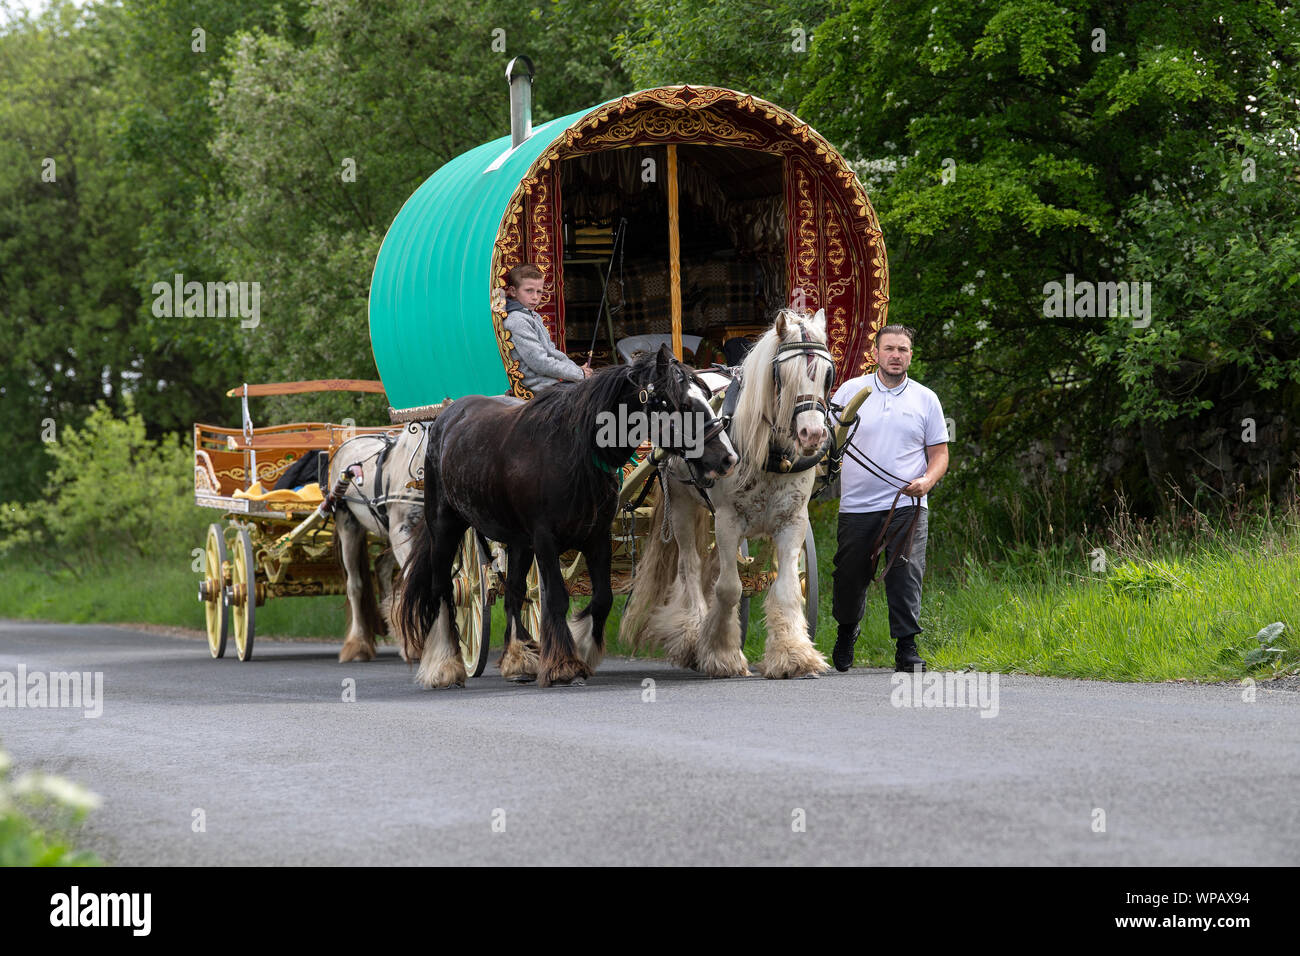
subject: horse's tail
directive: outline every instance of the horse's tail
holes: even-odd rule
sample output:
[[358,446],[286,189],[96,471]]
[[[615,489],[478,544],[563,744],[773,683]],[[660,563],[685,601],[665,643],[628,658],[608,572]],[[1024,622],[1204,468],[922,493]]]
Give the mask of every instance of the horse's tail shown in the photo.
[[[648,630],[656,611],[670,603],[680,585],[677,579],[679,544],[676,535],[670,534],[667,542],[663,540],[664,503],[661,489],[655,489],[651,498],[650,532],[647,536],[645,549],[638,557],[631,593],[620,622],[620,641],[636,652],[643,644],[653,643],[648,639]],[[707,515],[701,507],[700,512],[705,514],[705,521],[693,521],[694,539],[690,545],[703,552],[707,547]]]
[[432,550],[433,544],[430,523],[426,520],[420,522],[413,535],[412,546],[400,580],[400,591],[392,615],[407,661],[421,657],[425,639],[435,620],[437,608],[433,600]]

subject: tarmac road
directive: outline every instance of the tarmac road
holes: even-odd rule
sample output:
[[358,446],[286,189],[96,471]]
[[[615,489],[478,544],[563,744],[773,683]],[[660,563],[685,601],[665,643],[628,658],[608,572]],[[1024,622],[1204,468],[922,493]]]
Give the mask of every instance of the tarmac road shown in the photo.
[[[83,782],[104,798],[77,842],[117,865],[336,864],[1066,864],[1107,865],[1295,864],[1300,861],[1300,694],[1261,686],[1250,704],[1237,687],[1103,683],[1015,676],[999,678],[996,717],[983,717],[978,707],[897,707],[890,672],[857,670],[804,681],[709,680],[656,661],[609,659],[585,687],[548,689],[506,683],[490,668],[463,690],[423,691],[389,645],[374,663],[339,665],[336,644],[258,642],[254,661],[211,660],[204,642],[111,627],[0,621],[0,674],[64,671],[103,672],[103,715],[87,718],[81,709],[0,707],[0,743],[15,762],[11,775],[39,768]],[[346,679],[355,680],[355,702],[344,702]]]

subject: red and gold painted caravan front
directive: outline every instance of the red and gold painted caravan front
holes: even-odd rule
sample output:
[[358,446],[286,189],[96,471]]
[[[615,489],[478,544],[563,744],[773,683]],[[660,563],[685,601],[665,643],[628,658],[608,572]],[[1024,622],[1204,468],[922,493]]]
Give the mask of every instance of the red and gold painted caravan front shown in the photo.
[[[887,256],[877,216],[864,189],[841,155],[825,138],[788,111],[759,98],[721,88],[682,86],[642,90],[596,108],[574,123],[541,152],[519,184],[507,208],[492,255],[493,288],[503,287],[508,269],[519,262],[534,262],[544,272],[546,293],[538,308],[557,344],[565,348],[559,161],[588,152],[651,145],[696,145],[744,148],[781,156],[784,168],[788,291],[791,304],[800,302],[811,312],[824,307],[828,322],[828,343],[841,380],[869,369],[868,349],[876,331],[886,323],[889,298]],[[493,318],[499,349],[514,393],[530,398],[511,359],[508,335],[503,328],[504,313],[494,305]]]

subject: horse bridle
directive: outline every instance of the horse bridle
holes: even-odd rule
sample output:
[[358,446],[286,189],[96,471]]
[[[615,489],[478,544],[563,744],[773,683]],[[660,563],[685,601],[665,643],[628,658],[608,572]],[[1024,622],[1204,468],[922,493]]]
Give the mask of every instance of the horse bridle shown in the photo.
[[[693,486],[700,495],[710,513],[714,513],[714,507],[707,490],[715,484],[716,478],[708,478],[701,474],[694,460],[686,457],[684,445],[680,447],[660,446],[664,452],[678,456],[687,466],[687,483]],[[647,410],[656,409],[685,414],[680,407],[674,407],[667,398],[656,392],[653,381],[640,387],[638,399]],[[712,416],[705,426],[700,444],[704,445],[728,429],[730,422],[729,416]],[[699,384],[707,395],[710,390],[701,378],[675,362],[671,372],[688,390],[691,382]],[[642,501],[651,482],[647,482],[641,496]]]
[[[779,396],[781,387],[780,364],[803,355],[806,360],[810,378],[815,360],[821,357],[827,361],[828,369],[824,378],[824,394],[829,396],[833,388],[835,375],[835,362],[828,349],[824,344],[809,340],[805,329],[800,327],[801,341],[780,344],[772,361],[772,372],[775,386]],[[796,397],[795,416],[804,411],[821,408],[824,415],[828,413],[825,399],[809,394],[801,394]]]
[[[791,460],[787,454],[770,447],[765,470],[783,473],[797,473],[815,466],[824,458],[833,442],[829,408],[825,397],[804,393],[796,395],[789,431],[794,434],[794,423],[802,412],[820,410],[828,437],[814,453]],[[800,326],[800,342],[780,343],[772,361],[772,374],[778,399],[781,391],[780,363],[803,356],[807,362],[810,378],[816,358],[825,358],[829,368],[824,377],[824,396],[831,395],[835,378],[835,361],[824,344],[809,339],[805,329]],[[776,437],[776,425],[772,423],[772,435]]]

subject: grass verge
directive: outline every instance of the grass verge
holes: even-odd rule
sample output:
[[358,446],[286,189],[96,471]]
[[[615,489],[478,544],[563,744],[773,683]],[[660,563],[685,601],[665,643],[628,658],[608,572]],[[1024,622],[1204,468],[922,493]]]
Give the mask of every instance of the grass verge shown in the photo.
[[[961,560],[935,520],[930,565],[944,570],[927,578],[922,611],[922,650],[936,670],[976,669],[1122,681],[1227,680],[1292,672],[1300,662],[1300,528],[1295,523],[1156,543],[1141,529],[1126,527],[1108,541],[1105,570],[1085,551],[1028,552],[996,564]],[[196,595],[198,578],[188,553],[169,561],[109,561],[79,577],[22,566],[11,559],[0,565],[0,616],[84,623],[140,623],[201,629],[204,621]],[[257,635],[341,640],[345,629],[343,597],[275,599],[258,609]],[[831,612],[832,559],[835,547],[836,502],[814,502],[810,512],[819,549],[819,621],[815,642],[829,656],[836,634]],[[893,651],[883,587],[872,585],[855,661],[860,666],[892,667]],[[762,655],[764,626],[762,599],[753,600],[745,650],[752,661]],[[614,654],[626,652],[615,639],[624,598],[618,597],[606,631]],[[493,632],[498,642],[505,626],[500,600],[493,605]],[[1283,631],[1257,642],[1256,634],[1277,621]]]

